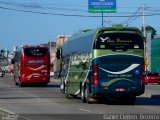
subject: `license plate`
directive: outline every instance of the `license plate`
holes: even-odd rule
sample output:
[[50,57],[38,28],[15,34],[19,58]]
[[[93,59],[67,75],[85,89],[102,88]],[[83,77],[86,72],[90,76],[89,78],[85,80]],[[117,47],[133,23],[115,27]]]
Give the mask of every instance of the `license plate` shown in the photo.
[[118,92],[122,92],[126,90],[123,88],[116,88],[117,93]]

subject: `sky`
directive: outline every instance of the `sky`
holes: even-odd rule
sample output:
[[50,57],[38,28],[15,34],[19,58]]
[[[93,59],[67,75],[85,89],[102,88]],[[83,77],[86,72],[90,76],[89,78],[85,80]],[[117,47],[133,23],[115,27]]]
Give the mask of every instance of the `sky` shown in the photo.
[[[48,43],[50,41],[55,41],[58,34],[59,35],[71,35],[76,32],[82,29],[96,29],[97,27],[101,27],[101,13],[88,13],[88,0],[0,0],[0,49],[7,49],[12,52],[14,46],[29,45],[35,45],[44,43]],[[117,6],[116,13],[104,13],[104,26],[110,26],[113,24],[127,24],[128,26],[132,26],[136,27],[141,28],[143,24],[142,20],[142,16],[134,16],[142,14],[142,10],[141,8],[144,4],[145,8],[144,14],[149,15],[153,16],[145,16],[145,21],[146,25],[150,25],[156,29],[158,34],[160,29],[160,0],[117,0]],[[94,17],[98,15],[100,17]]]

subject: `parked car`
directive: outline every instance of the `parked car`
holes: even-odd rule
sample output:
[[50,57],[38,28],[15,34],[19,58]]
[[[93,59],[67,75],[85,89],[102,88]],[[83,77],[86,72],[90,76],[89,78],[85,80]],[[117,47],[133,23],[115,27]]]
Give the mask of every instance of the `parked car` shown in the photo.
[[160,77],[158,73],[156,72],[146,72],[145,77],[145,84],[151,83],[155,83],[160,84]]
[[2,69],[0,69],[0,77],[3,77],[4,73]]

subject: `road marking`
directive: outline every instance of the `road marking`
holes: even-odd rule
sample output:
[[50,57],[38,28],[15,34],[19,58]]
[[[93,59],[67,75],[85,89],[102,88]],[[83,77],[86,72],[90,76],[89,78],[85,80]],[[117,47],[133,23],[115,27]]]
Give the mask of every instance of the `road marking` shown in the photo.
[[27,118],[23,116],[17,114],[8,110],[1,108],[0,107],[0,111],[7,113],[5,114],[17,115],[18,117],[19,119],[19,117],[25,120],[33,120],[28,118]]
[[79,110],[87,112],[91,112],[91,111],[84,109],[80,108]]
[[10,114],[16,114],[8,110],[1,108],[0,109],[0,110]]

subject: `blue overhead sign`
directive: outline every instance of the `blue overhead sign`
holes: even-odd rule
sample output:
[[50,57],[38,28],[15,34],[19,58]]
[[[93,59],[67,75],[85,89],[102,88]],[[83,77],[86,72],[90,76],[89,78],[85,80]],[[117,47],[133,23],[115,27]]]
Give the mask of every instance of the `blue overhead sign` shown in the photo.
[[116,11],[116,0],[88,0],[88,11],[91,13],[102,13],[106,12],[111,13],[115,13]]

